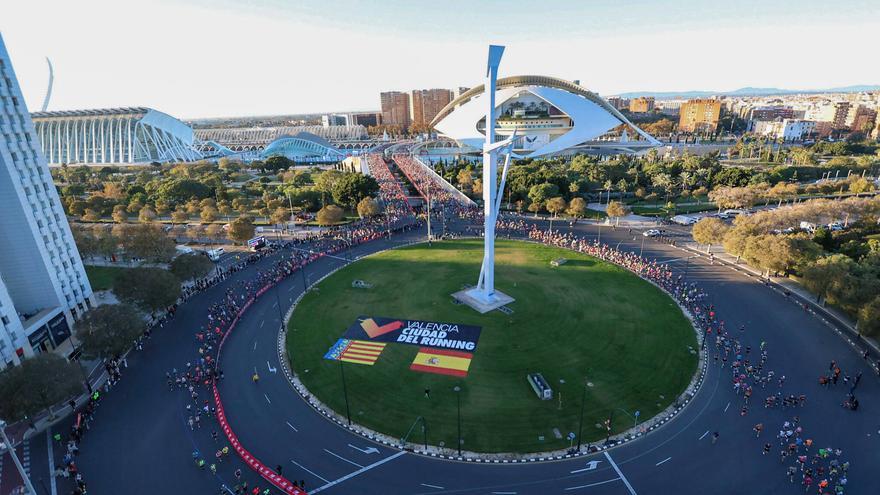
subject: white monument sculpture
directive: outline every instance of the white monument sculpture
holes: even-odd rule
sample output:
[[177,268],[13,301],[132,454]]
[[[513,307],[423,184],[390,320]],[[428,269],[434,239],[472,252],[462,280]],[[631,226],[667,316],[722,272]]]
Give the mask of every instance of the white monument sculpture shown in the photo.
[[[498,69],[504,49],[504,46],[490,45],[489,49],[485,88],[483,97],[486,101],[485,140],[483,147],[483,177],[484,223],[484,254],[477,286],[454,294],[455,298],[482,313],[489,311],[513,302],[513,298],[495,289],[494,282],[494,260],[495,228],[508,169],[512,152],[511,148],[516,137],[515,133],[506,140],[495,142],[494,137],[496,117],[495,98]],[[500,185],[497,180],[497,170],[498,154],[506,152]]]

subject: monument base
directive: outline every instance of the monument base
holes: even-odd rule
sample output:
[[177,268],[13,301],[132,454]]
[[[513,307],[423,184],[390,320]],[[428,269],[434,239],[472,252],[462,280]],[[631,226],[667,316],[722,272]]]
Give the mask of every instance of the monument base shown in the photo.
[[472,288],[457,292],[452,294],[452,297],[461,303],[467,305],[482,314],[499,308],[515,301],[515,299],[508,295],[496,290],[489,298],[486,298],[482,292],[476,288]]

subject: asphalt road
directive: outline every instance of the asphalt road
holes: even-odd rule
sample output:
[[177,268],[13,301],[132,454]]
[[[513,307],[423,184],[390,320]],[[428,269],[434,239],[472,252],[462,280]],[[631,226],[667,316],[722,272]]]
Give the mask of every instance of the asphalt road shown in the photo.
[[[709,293],[728,329],[747,328],[738,338],[755,350],[765,340],[769,354],[768,367],[787,377],[783,393],[807,394],[807,407],[790,410],[762,408],[763,397],[776,390],[775,384],[756,391],[749,414],[740,416],[741,396],[734,393],[729,371],[710,364],[707,378],[694,400],[674,420],[638,440],[603,453],[563,461],[513,465],[489,465],[433,459],[371,443],[316,414],[294,391],[280,370],[278,359],[279,303],[284,311],[303,288],[299,273],[260,298],[246,314],[225,345],[221,365],[226,375],[220,388],[229,421],[244,446],[268,466],[280,465],[286,477],[304,480],[309,493],[368,494],[460,493],[465,494],[599,493],[606,494],[803,493],[801,485],[789,483],[775,447],[767,457],[760,452],[764,442],[775,443],[775,432],[784,420],[796,414],[815,445],[840,448],[851,465],[847,494],[880,494],[880,480],[873,471],[880,463],[880,424],[877,413],[880,382],[848,344],[803,309],[772,290],[728,268],[697,257],[688,261],[688,275]],[[232,471],[240,467],[253,487],[258,478],[231,456],[220,465],[216,476],[195,467],[190,454],[195,447],[207,455],[223,444],[211,439],[212,420],[193,432],[186,426],[185,394],[167,389],[164,372],[182,368],[197,355],[194,334],[205,320],[208,305],[228,287],[272,262],[271,258],[238,273],[228,281],[201,294],[182,305],[175,320],[156,333],[144,351],[133,354],[121,383],[108,393],[97,411],[95,424],[85,435],[78,464],[89,482],[89,494],[217,494],[221,483],[233,484]],[[816,381],[834,358],[846,373],[865,372],[858,390],[862,408],[856,413],[841,408],[845,387],[821,388]],[[683,271],[689,252],[647,239],[643,253]],[[602,241],[638,252],[643,238],[602,226]],[[354,257],[386,248],[420,234],[415,233],[374,242],[353,249]],[[326,256],[306,269],[311,282],[346,261]],[[595,237],[598,226],[578,225],[577,231]],[[752,425],[762,422],[767,429],[759,440],[752,432]],[[255,368],[262,376],[258,385],[250,380]],[[715,446],[709,441],[714,430],[721,435]],[[352,404],[352,418],[358,417],[357,404]]]

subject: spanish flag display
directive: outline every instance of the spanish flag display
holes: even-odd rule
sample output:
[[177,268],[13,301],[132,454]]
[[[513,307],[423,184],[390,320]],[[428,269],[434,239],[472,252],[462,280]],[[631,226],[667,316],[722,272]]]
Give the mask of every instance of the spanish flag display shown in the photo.
[[473,355],[472,353],[440,349],[421,347],[410,367],[411,370],[416,371],[462,377],[467,376],[468,369]]
[[328,359],[349,362],[358,364],[373,365],[379,357],[386,344],[382,343],[343,339],[339,339],[323,358]]

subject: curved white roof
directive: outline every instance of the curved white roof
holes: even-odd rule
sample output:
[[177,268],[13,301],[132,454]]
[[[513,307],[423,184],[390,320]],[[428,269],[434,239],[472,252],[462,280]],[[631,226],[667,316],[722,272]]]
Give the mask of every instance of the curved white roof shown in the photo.
[[[599,137],[623,123],[628,125],[650,144],[657,145],[658,141],[634,125],[624,116],[597,95],[570,82],[555,78],[542,76],[513,76],[498,80],[496,95],[496,108],[502,107],[505,103],[523,93],[528,92],[563,112],[572,120],[572,127],[566,132],[529,153],[531,157],[555,154]],[[478,86],[461,95],[442,110],[432,122],[433,127],[442,134],[459,142],[480,149],[485,136],[476,126],[485,117],[486,107],[483,86]],[[525,138],[545,131],[541,130],[525,129],[517,132]]]

